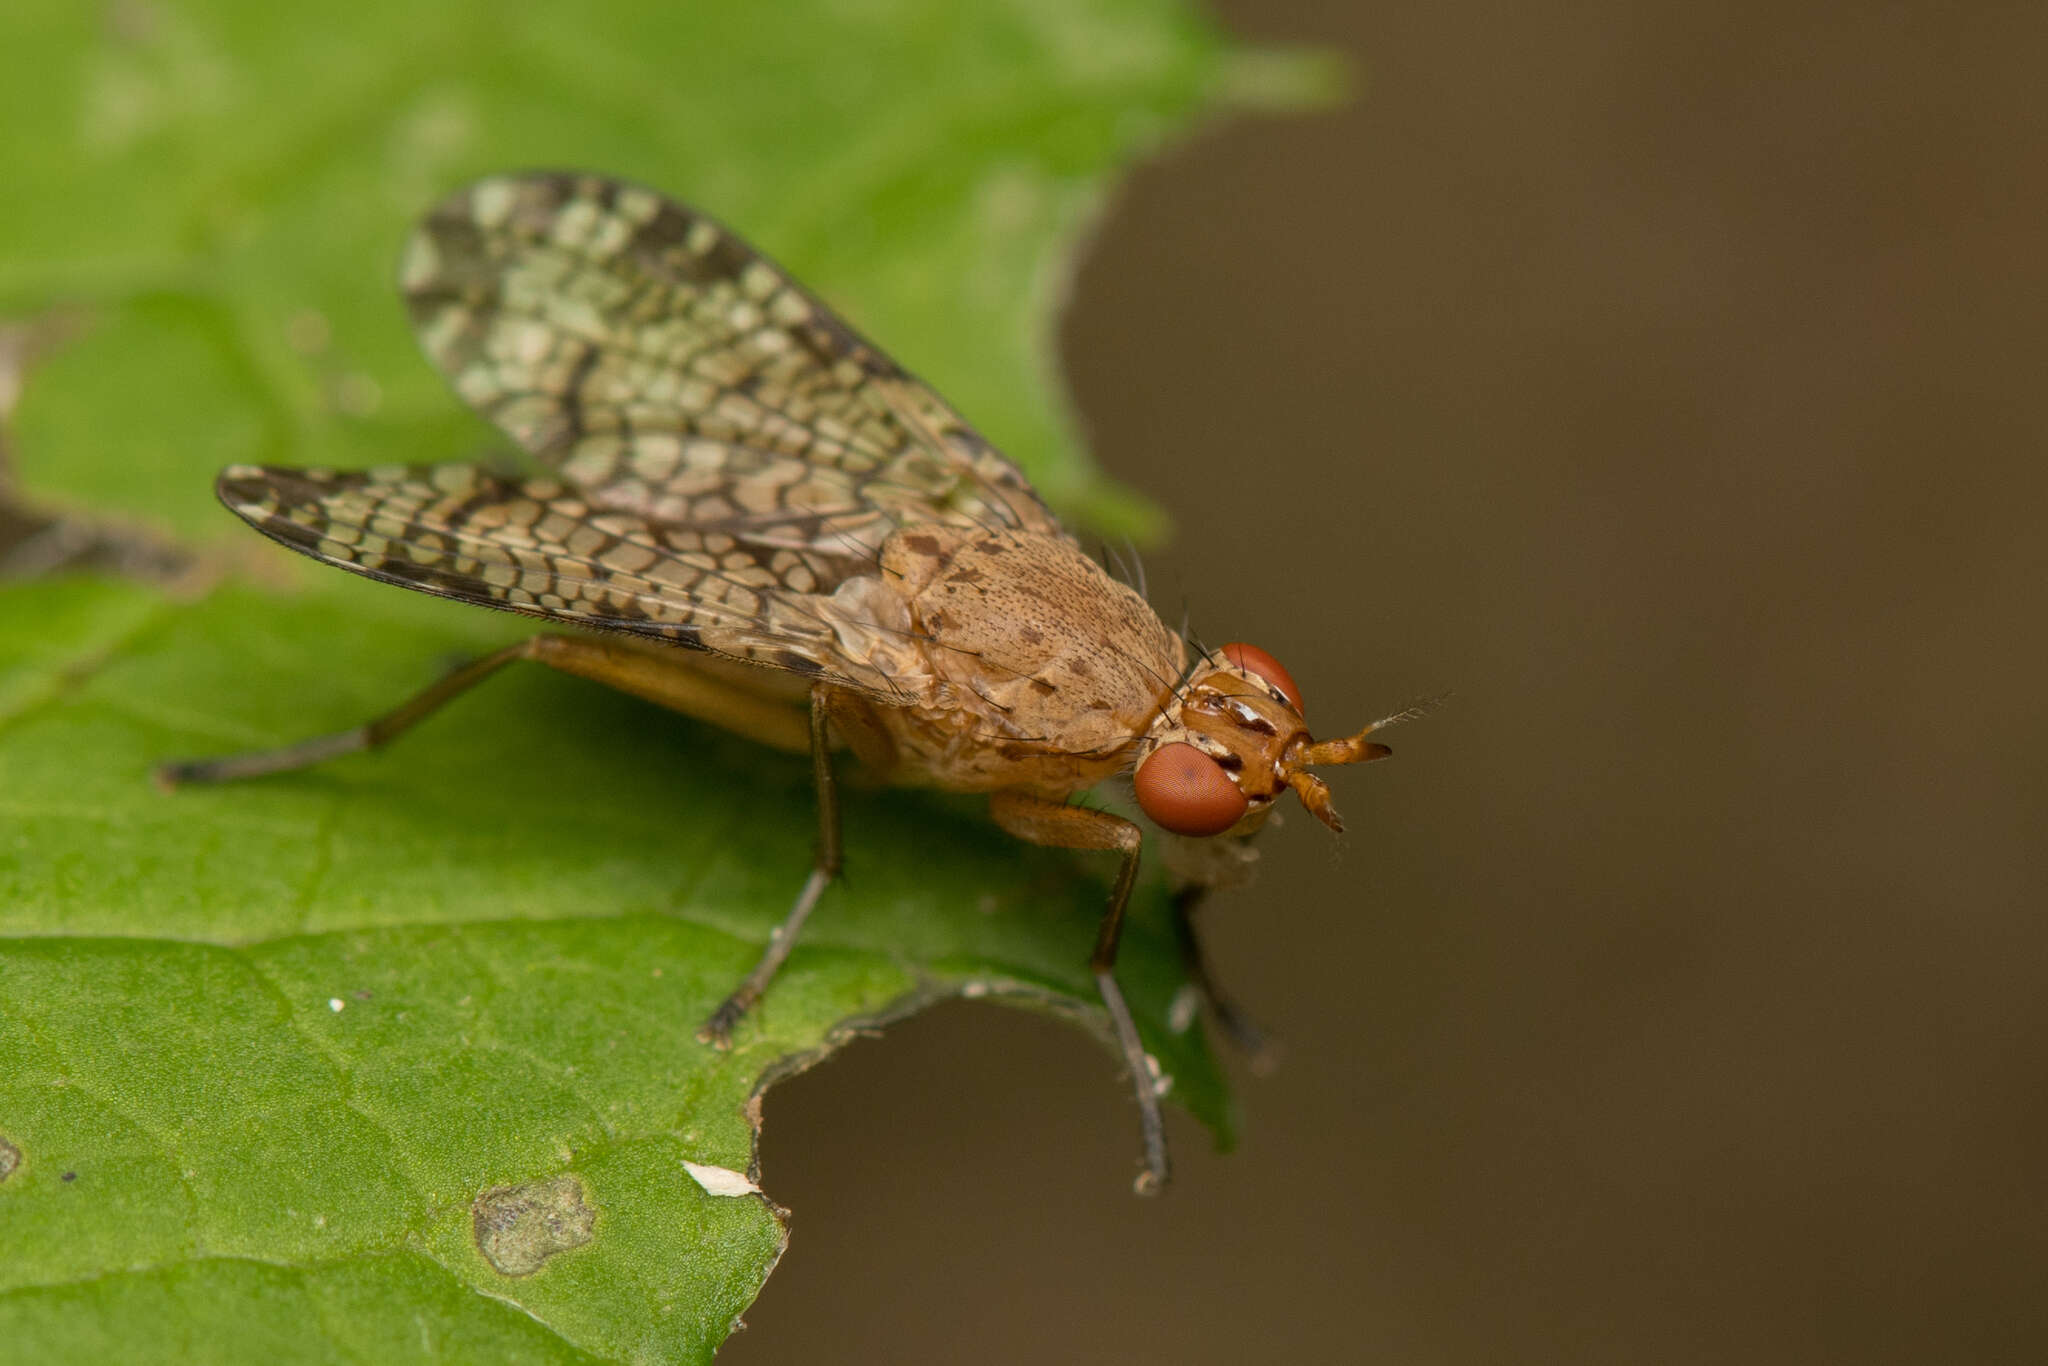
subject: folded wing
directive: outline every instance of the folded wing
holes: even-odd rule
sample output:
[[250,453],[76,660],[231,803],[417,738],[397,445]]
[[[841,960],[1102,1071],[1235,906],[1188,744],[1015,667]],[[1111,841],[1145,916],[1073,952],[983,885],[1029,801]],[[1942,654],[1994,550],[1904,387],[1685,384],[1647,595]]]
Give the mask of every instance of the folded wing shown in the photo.
[[[597,505],[684,524],[739,516],[782,545],[842,536],[865,526],[923,521],[999,523],[1057,534],[1059,529],[1019,471],[939,398],[738,238],[711,219],[637,185],[589,175],[538,174],[487,179],[450,196],[422,221],[405,254],[400,279],[415,329],[427,354],[466,401]],[[715,451],[745,450],[782,485],[747,499],[701,469]]]
[[901,694],[888,662],[906,656],[907,620],[893,621],[894,599],[873,576],[847,578],[843,559],[802,549],[745,544],[715,527],[656,522],[633,513],[595,506],[557,479],[510,480],[465,463],[340,472],[235,466],[223,471],[216,486],[223,502],[264,534],[313,558],[371,578],[450,598],[561,622],[624,632],[817,677],[891,701]]

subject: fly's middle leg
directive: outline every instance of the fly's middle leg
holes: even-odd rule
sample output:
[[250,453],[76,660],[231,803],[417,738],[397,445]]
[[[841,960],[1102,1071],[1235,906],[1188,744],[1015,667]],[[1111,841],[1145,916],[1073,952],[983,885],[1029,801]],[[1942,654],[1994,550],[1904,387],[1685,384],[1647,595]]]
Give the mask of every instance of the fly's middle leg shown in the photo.
[[826,888],[841,872],[843,856],[837,786],[831,760],[831,745],[834,729],[864,763],[884,773],[894,760],[893,745],[862,703],[850,695],[821,683],[812,685],[809,734],[819,826],[813,868],[784,920],[773,931],[758,963],[697,1031],[699,1040],[720,1049],[729,1048],[732,1028],[759,1000],[792,951],[800,932]]

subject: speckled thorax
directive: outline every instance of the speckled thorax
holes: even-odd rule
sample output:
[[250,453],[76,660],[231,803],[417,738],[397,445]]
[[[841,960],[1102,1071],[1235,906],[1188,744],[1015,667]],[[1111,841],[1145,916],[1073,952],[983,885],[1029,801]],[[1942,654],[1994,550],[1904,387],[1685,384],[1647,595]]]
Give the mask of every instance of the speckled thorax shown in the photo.
[[898,530],[884,544],[880,558],[882,583],[908,613],[906,644],[920,656],[916,668],[891,673],[914,690],[913,705],[875,709],[898,746],[904,777],[963,792],[1020,789],[1059,799],[1104,780],[1128,765],[1172,695],[1185,664],[1186,648],[1133,589],[1113,579],[1067,538],[1024,532],[926,524]]

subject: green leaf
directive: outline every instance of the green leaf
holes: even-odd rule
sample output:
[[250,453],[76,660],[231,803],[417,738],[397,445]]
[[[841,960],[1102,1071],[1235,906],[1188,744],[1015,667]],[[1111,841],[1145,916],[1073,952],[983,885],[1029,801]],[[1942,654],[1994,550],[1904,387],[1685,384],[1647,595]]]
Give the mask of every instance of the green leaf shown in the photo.
[[[26,1360],[705,1360],[757,1292],[784,1243],[779,1209],[752,1192],[759,1090],[863,1026],[957,993],[1052,1009],[1103,1032],[1085,960],[1105,891],[1106,859],[1025,849],[990,827],[975,801],[848,786],[849,881],[830,891],[787,968],[723,1055],[696,1043],[693,1029],[750,965],[805,874],[814,820],[806,765],[574,679],[514,669],[384,753],[241,786],[159,793],[147,777],[157,761],[282,743],[364,721],[467,656],[520,635],[510,620],[283,562],[212,504],[211,474],[234,460],[345,466],[472,456],[494,443],[417,356],[388,280],[408,224],[446,189],[478,173],[551,163],[637,177],[726,218],[946,393],[1068,509],[1141,533],[1153,523],[1143,501],[1101,485],[1071,441],[1047,356],[1057,283],[1110,171],[1230,88],[1314,91],[1313,63],[1242,63],[1178,0],[811,0],[760,9],[728,4],[355,4],[320,16],[247,0],[93,6],[33,0],[0,18],[0,128],[11,201],[0,221],[0,307],[60,338],[24,372],[9,445],[32,496],[205,541],[273,582],[223,586],[195,602],[143,584],[82,577],[0,587],[0,1340]],[[1156,886],[1136,906],[1119,974],[1176,1099],[1228,1141],[1231,1106],[1200,1033],[1168,1023],[1180,978]],[[1130,1106],[1105,1059],[1103,1105]]]

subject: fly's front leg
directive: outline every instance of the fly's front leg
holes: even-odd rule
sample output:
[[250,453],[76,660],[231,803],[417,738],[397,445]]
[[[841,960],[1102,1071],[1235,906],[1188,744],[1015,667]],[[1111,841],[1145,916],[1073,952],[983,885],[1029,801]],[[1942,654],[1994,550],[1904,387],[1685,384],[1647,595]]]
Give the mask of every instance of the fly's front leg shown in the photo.
[[811,689],[809,739],[817,801],[819,828],[813,868],[789,913],[770,935],[768,945],[754,968],[699,1029],[698,1039],[722,1050],[730,1046],[730,1032],[739,1019],[757,1002],[792,951],[803,926],[824,890],[842,871],[842,843],[836,784],[831,762],[831,732],[834,726],[863,762],[884,772],[894,759],[893,744],[862,702],[853,696],[819,683]]
[[1124,916],[1138,870],[1143,833],[1136,824],[1108,812],[1057,803],[1017,792],[998,792],[991,797],[990,812],[999,827],[1030,843],[1059,848],[1114,850],[1123,858],[1100,928],[1090,964],[1133,1085],[1140,1111],[1145,1167],[1133,1185],[1138,1194],[1156,1194],[1169,1179],[1169,1167],[1153,1061],[1146,1052],[1113,972]]
[[1182,888],[1173,901],[1173,921],[1184,969],[1222,1030],[1245,1054],[1254,1073],[1263,1075],[1272,1071],[1279,1061],[1280,1049],[1215,983],[1193,916],[1209,890],[1198,885]]
[[360,726],[283,747],[207,760],[179,761],[159,766],[156,781],[167,790],[184,784],[234,781],[296,770],[348,754],[378,749],[433,713],[446,703],[516,661],[529,660],[610,686],[787,751],[801,752],[809,743],[802,719],[794,708],[752,695],[690,667],[688,654],[674,647],[639,647],[620,641],[548,633],[534,636],[464,665],[385,714]]

